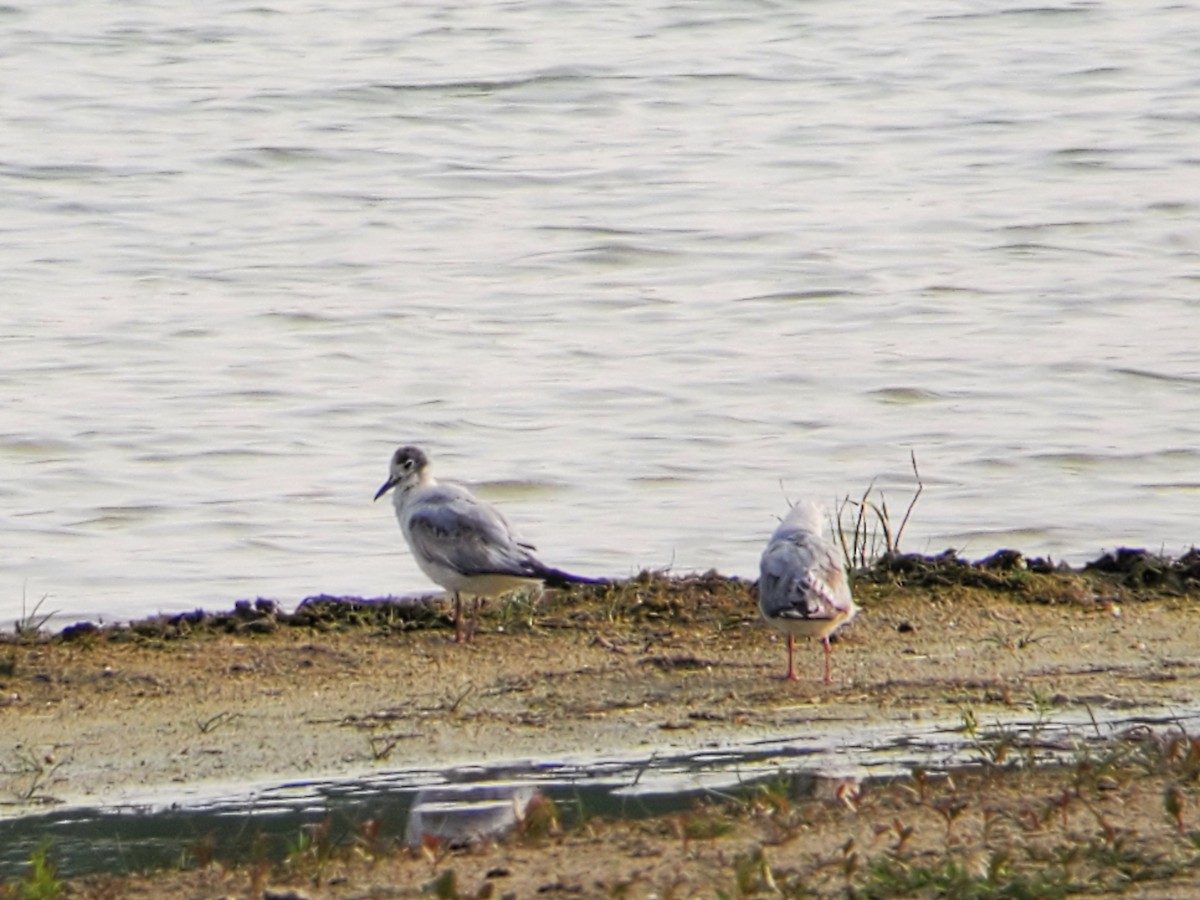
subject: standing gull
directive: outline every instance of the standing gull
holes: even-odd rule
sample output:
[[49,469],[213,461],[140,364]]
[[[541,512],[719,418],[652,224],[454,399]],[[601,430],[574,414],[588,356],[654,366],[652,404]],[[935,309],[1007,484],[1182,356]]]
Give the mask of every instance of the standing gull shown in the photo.
[[768,622],[787,634],[788,658],[787,680],[797,680],[793,662],[794,636],[819,637],[824,647],[825,661],[825,684],[831,683],[829,636],[839,627],[852,619],[858,610],[852,599],[839,551],[822,536],[821,509],[816,503],[801,501],[794,505],[771,537],[761,558],[758,590],[760,611]]
[[[604,581],[571,574],[545,565],[532,555],[533,546],[520,540],[499,510],[457,485],[439,484],[431,474],[429,459],[419,447],[404,446],[396,450],[390,462],[388,478],[375,495],[375,501],[394,488],[393,500],[400,529],[419,568],[434,582],[454,594],[456,642],[472,639],[480,598],[497,595],[521,587],[543,583],[551,587],[563,587],[571,583],[598,584]],[[475,596],[473,620],[469,629],[463,627],[461,594]]]

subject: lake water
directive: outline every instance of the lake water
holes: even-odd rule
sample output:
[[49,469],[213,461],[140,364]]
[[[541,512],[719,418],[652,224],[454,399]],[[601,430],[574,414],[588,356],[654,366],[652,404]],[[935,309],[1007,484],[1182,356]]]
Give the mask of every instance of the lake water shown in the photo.
[[442,476],[462,480],[501,505],[551,565],[620,577],[650,566],[751,575],[786,497],[859,495],[873,478],[902,509],[913,486],[908,454],[915,452],[926,488],[904,538],[907,550],[983,556],[1004,545],[1080,563],[1120,544],[1178,553],[1195,540],[1200,497],[1200,10],[1195,3],[965,3],[699,2],[309,3],[15,2],[0,6],[0,627],[39,601],[65,618],[119,618],[265,596],[290,604],[317,592],[381,595],[430,588],[405,551],[389,504],[370,502],[398,442],[425,445]]

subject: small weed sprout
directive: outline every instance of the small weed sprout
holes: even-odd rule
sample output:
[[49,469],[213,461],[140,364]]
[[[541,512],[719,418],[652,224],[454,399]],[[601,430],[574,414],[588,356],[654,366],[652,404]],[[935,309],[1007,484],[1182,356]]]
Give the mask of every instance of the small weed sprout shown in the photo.
[[19,886],[21,900],[55,900],[62,895],[62,883],[58,880],[56,867],[47,858],[47,848],[43,846],[33,851],[30,858],[30,869],[23,881]]
[[1026,759],[1028,768],[1032,770],[1037,764],[1038,758],[1037,753],[1042,741],[1042,736],[1047,724],[1047,717],[1053,706],[1053,698],[1043,691],[1035,688],[1031,690],[1030,701],[1036,717],[1026,740]]
[[773,873],[765,852],[760,845],[747,852],[738,854],[734,860],[734,876],[738,897],[745,897],[765,892],[777,895],[781,893],[775,881]]
[[510,593],[503,598],[500,605],[500,620],[499,629],[503,631],[510,631],[519,626],[531,631],[536,628],[536,615],[541,592],[534,590],[525,590]]
[[10,776],[10,791],[20,803],[43,802],[50,802],[51,798],[41,792],[51,777],[65,762],[56,758],[52,751],[41,756],[27,748],[18,748],[14,756],[14,764],[10,767],[0,768],[0,775]]
[[443,702],[442,707],[452,714],[457,714],[465,701],[475,690],[475,685],[469,682],[460,692],[452,696],[448,695],[447,700]]
[[228,711],[223,711],[205,720],[196,720],[196,725],[201,734],[208,734],[215,731],[221,726],[232,722],[241,717],[241,714]]
[[969,744],[977,753],[981,762],[991,767],[1000,767],[1006,762],[1008,754],[1016,739],[1015,733],[999,730],[992,732],[981,730],[973,709],[965,708],[960,713],[962,721],[961,731]]
[[953,827],[958,818],[971,806],[967,800],[954,795],[938,799],[929,805],[931,809],[944,819],[946,827],[946,841],[951,840]]
[[323,879],[325,870],[335,857],[338,846],[338,841],[333,832],[333,822],[331,817],[327,816],[320,822],[303,826],[294,842],[289,842],[285,865],[297,873],[307,872],[314,884],[319,884]]
[[362,853],[374,861],[380,859],[389,849],[388,842],[381,834],[382,822],[376,818],[370,818],[356,825],[355,831],[354,846]]
[[14,632],[18,642],[31,642],[37,640],[47,622],[59,613],[58,609],[42,614],[41,609],[45,601],[49,598],[49,594],[45,594],[33,605],[32,609],[27,609],[26,595],[22,591],[22,609],[21,616],[14,623]]
[[557,806],[551,798],[537,793],[522,810],[514,797],[514,811],[517,815],[520,835],[528,841],[539,841],[562,833],[561,817]]
[[368,739],[371,756],[374,761],[386,761],[399,742],[399,738],[394,735],[369,735]]
[[201,869],[211,866],[216,860],[216,835],[212,831],[193,841],[180,853],[179,868],[184,869],[194,866]]

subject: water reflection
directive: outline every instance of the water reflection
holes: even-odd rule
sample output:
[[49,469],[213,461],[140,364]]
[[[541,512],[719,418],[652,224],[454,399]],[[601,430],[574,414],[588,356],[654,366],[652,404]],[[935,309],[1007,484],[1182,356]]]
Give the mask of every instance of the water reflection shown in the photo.
[[533,800],[539,796],[538,791],[530,785],[496,782],[442,786],[420,790],[413,799],[405,831],[405,842],[412,847],[419,847],[430,839],[435,839],[444,847],[458,847],[507,835],[523,822]]

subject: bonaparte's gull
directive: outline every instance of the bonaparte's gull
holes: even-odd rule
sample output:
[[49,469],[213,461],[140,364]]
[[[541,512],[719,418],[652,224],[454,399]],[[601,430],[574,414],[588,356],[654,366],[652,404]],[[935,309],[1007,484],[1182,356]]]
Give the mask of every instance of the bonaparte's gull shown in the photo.
[[456,485],[439,484],[433,476],[427,455],[417,446],[401,446],[391,457],[388,478],[375,495],[376,501],[391,489],[399,526],[418,566],[431,580],[454,594],[456,641],[471,640],[475,622],[464,632],[461,594],[474,595],[476,618],[480,598],[498,595],[514,589],[542,583],[555,588],[573,583],[604,584],[603,580],[579,576],[546,566],[530,552],[535,548],[518,537],[502,514],[493,506],[473,496],[467,489]]
[[771,537],[761,559],[758,590],[760,611],[765,620],[787,634],[788,658],[787,680],[797,680],[793,662],[795,636],[816,637],[821,639],[825,654],[825,684],[831,683],[829,636],[839,627],[852,619],[858,610],[853,601],[845,573],[840,551],[822,536],[821,509],[816,503],[801,501],[794,505]]

